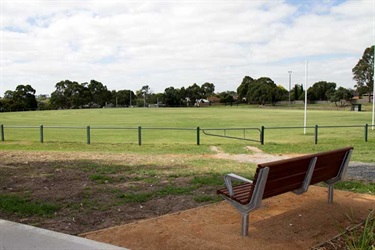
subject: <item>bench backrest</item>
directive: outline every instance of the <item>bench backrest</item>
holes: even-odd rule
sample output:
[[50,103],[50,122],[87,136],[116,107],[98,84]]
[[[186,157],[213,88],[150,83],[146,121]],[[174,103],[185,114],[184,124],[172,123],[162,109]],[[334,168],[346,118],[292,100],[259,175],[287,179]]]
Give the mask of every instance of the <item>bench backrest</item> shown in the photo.
[[291,191],[301,188],[306,176],[309,167],[311,163],[315,156],[313,155],[308,155],[304,156],[288,159],[282,160],[260,164],[259,163],[254,178],[254,186],[257,180],[258,174],[261,168],[269,167],[269,171],[265,188],[263,195],[263,198],[266,198]]
[[310,184],[315,184],[320,182],[329,180],[339,176],[342,170],[342,165],[345,164],[345,160],[350,156],[349,154],[353,147],[348,147],[340,149],[324,152],[314,154],[317,156],[317,160],[312,178]]
[[[341,149],[335,150],[314,154],[307,155],[283,160],[259,164],[254,177],[253,185],[255,185],[257,180],[258,174],[261,168],[269,167],[269,172],[263,196],[263,199],[298,189],[302,186],[304,180],[311,161],[314,157],[317,157],[317,161],[315,165],[314,172],[310,183],[311,185],[337,177],[340,173],[342,165],[352,147],[348,147]],[[251,199],[252,193],[251,191],[249,194],[249,199]]]

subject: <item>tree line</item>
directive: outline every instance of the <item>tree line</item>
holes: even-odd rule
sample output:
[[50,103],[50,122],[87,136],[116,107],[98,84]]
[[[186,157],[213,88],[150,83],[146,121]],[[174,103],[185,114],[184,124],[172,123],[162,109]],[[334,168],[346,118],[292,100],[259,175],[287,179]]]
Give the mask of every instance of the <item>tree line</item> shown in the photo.
[[69,80],[64,80],[55,84],[55,89],[50,96],[44,95],[35,96],[36,90],[30,85],[18,85],[14,91],[8,89],[4,94],[4,98],[0,99],[0,111],[19,111],[34,110],[57,109],[71,109],[109,107],[127,107],[132,106],[141,107],[145,107],[151,104],[162,106],[168,106],[172,107],[181,106],[194,106],[197,100],[205,99],[212,96],[217,96],[220,102],[233,102],[233,97],[236,92],[226,92],[215,94],[215,87],[213,83],[206,82],[200,86],[195,83],[187,88],[183,87],[179,89],[172,87],[166,88],[164,93],[154,93],[148,85],[144,85],[138,90],[134,92],[128,89],[118,90],[108,90],[107,86],[100,82],[95,80],[89,82],[81,83]]
[[[215,84],[207,82],[200,86],[195,83],[187,87],[175,88],[171,86],[165,89],[163,93],[154,93],[148,85],[144,85],[138,90],[134,92],[128,89],[118,90],[108,90],[107,86],[100,82],[95,80],[88,82],[80,83],[66,79],[55,84],[55,89],[50,96],[44,95],[35,96],[36,91],[30,84],[22,85],[18,85],[14,91],[8,90],[4,93],[4,97],[0,99],[0,111],[42,110],[49,109],[71,109],[101,107],[127,107],[131,106],[146,107],[150,105],[174,107],[193,106],[200,102],[205,102],[207,101],[231,104],[236,103],[243,103],[264,105],[265,104],[274,104],[279,101],[293,101],[305,99],[305,92],[302,84],[295,84],[289,93],[284,87],[276,85],[273,80],[267,77],[263,77],[256,79],[249,76],[245,76],[236,91],[226,91],[215,94]],[[329,101],[333,102],[337,105],[344,105],[343,100],[349,100],[354,94],[358,94],[359,96],[368,95],[370,103],[373,89],[374,46],[365,49],[362,57],[352,70],[354,80],[356,80],[355,90],[340,87],[336,90],[337,84],[333,82],[320,81],[313,84],[307,91],[307,99],[310,101]]]

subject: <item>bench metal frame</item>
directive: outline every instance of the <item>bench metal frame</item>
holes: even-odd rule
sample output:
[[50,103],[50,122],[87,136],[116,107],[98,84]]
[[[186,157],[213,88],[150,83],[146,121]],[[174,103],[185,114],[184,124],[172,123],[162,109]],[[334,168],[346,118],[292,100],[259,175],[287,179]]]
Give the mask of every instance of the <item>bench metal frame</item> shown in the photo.
[[324,181],[328,186],[328,203],[331,204],[333,203],[334,189],[334,184],[342,180],[346,173],[349,163],[353,149],[351,149],[347,151],[345,156],[343,160],[339,171],[337,176],[331,179]]
[[[242,217],[242,236],[248,236],[249,218],[249,212],[256,209],[260,206],[267,181],[269,171],[269,167],[265,167],[260,169],[258,175],[257,181],[254,187],[253,194],[248,204],[244,205],[224,195],[220,195],[229,202],[241,213]],[[309,186],[310,181],[312,177],[314,169],[317,159],[317,157],[313,157],[310,162],[305,178],[300,188],[293,191],[296,194],[301,194],[307,191]],[[249,183],[253,183],[252,181],[238,175],[231,173],[232,174],[227,174],[224,178],[225,183],[231,197],[234,195],[232,184],[232,181],[235,180]]]

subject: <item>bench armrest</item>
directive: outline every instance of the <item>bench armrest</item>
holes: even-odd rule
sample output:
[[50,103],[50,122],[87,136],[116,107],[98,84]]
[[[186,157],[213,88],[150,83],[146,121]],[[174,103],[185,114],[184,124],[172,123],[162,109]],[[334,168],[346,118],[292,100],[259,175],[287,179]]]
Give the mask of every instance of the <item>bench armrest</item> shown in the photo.
[[235,180],[250,183],[252,184],[253,182],[250,180],[241,176],[231,173],[226,175],[225,174],[224,180],[230,196],[233,196],[234,194],[232,185],[232,181]]

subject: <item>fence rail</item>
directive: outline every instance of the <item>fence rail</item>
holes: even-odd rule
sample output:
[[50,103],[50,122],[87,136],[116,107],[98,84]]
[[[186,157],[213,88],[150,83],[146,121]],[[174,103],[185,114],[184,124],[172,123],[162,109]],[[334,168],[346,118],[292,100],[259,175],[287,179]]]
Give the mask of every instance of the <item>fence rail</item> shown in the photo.
[[375,125],[371,125],[365,124],[363,125],[325,125],[321,126],[317,125],[313,126],[299,126],[301,127],[296,126],[288,127],[268,127],[262,126],[261,131],[261,144],[264,145],[265,141],[264,137],[265,135],[265,131],[266,129],[270,130],[274,130],[278,129],[282,130],[283,129],[295,129],[314,128],[314,144],[318,144],[318,134],[319,128],[364,128],[364,141],[367,142],[368,140],[368,131],[369,127],[373,127]]
[[[260,137],[261,130],[258,128],[207,128],[203,129],[202,127],[201,131],[202,129],[203,134],[210,136],[220,137],[225,138],[243,140],[257,142],[261,142],[261,135]],[[250,139],[246,137],[246,132],[249,131],[257,131],[259,134],[259,139]],[[242,131],[242,137],[234,136],[227,135],[227,131]],[[222,131],[222,134],[215,134],[207,131]]]
[[[302,129],[306,128],[314,129],[314,143],[318,144],[319,131],[322,129],[335,128],[364,128],[364,141],[367,142],[368,138],[369,128],[374,129],[374,125],[370,125],[366,124],[362,125],[330,125],[300,126],[291,126],[269,127],[263,126],[260,128],[202,128],[198,127],[194,128],[185,128],[163,127],[144,127],[140,126],[136,127],[106,126],[46,126],[42,125],[38,126],[21,125],[8,125],[0,124],[0,131],[1,141],[5,141],[5,129],[39,129],[39,134],[40,142],[43,143],[45,138],[44,131],[47,129],[71,129],[86,130],[86,143],[91,145],[91,136],[92,130],[136,130],[137,132],[138,145],[142,145],[142,131],[147,130],[181,131],[196,131],[196,144],[200,146],[201,135],[201,131],[204,135],[225,138],[257,142],[263,145],[265,144],[265,140],[266,130],[275,130],[298,129]],[[228,135],[228,131],[242,132],[242,137],[238,136]],[[256,132],[256,135],[259,139],[248,138],[249,131]],[[221,133],[213,133],[213,131],[218,131]]]

